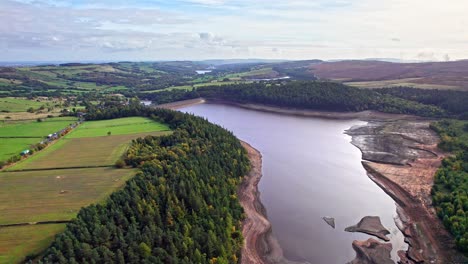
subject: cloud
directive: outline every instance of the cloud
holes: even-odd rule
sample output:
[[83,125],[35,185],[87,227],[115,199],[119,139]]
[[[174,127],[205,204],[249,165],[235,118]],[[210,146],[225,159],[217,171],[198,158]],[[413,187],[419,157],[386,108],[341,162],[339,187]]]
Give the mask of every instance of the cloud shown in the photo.
[[169,13],[154,9],[140,9],[136,8],[118,9],[79,9],[56,6],[42,3],[28,4],[9,1],[2,1],[0,5],[0,39],[5,46],[13,49],[34,47],[39,48],[101,48],[114,51],[123,50],[138,50],[149,48],[156,38],[164,38],[169,34],[160,34],[129,30],[120,30],[120,26],[148,26],[185,24],[188,20]]
[[206,5],[220,5],[225,3],[228,1],[222,0],[190,0],[186,2],[197,4]]
[[[468,8],[466,0],[452,0],[450,5],[440,5],[437,1],[411,0],[292,0],[288,1],[276,0],[175,0],[171,1],[157,0],[82,0],[78,1],[58,0],[0,0],[0,60],[33,60],[37,58],[45,58],[62,60],[69,58],[96,59],[109,58],[117,60],[160,59],[201,59],[215,56],[221,58],[248,56],[253,57],[303,59],[310,58],[332,59],[339,58],[393,57],[402,59],[445,60],[444,54],[450,54],[449,60],[468,57],[466,46],[468,42],[468,18],[464,13]],[[445,17],[441,21],[435,17]]]

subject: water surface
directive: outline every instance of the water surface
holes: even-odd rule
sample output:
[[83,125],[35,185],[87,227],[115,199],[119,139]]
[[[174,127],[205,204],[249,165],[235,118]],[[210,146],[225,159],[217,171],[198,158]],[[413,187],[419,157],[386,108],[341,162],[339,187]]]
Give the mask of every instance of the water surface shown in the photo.
[[[361,152],[350,143],[351,137],[343,133],[353,125],[365,124],[357,120],[331,120],[315,118],[288,116],[243,109],[231,106],[215,104],[201,104],[181,109],[206,118],[212,122],[218,124],[233,132],[239,138],[249,143],[263,154],[263,177],[260,182],[261,200],[267,210],[268,217],[273,227],[273,233],[278,240],[287,258],[291,260],[322,264],[345,263],[352,260],[356,254],[351,245],[353,240],[367,240],[370,236],[364,234],[344,232],[345,227],[356,224],[362,217],[369,215],[380,215],[383,225],[392,232],[390,236],[394,249],[392,256],[396,260],[396,249],[404,248],[403,237],[394,222],[396,207],[394,201],[369,179],[361,163]],[[323,216],[335,217],[336,229],[331,228],[322,220]]]

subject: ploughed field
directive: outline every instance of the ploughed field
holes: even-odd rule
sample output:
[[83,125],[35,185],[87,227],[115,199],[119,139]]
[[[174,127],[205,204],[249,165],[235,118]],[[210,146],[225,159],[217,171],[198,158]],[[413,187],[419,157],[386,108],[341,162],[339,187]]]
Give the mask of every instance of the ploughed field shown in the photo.
[[[162,135],[171,133],[168,126],[142,117],[84,122],[70,133],[41,151],[0,172],[0,263],[17,263],[24,260],[26,256],[32,256],[38,254],[48,246],[56,234],[64,230],[66,222],[75,217],[81,207],[94,203],[102,202],[114,191],[123,186],[126,181],[133,176],[135,170],[126,168],[118,169],[114,167],[115,162],[122,156],[133,139],[150,135]],[[44,124],[49,122],[21,123],[17,128],[20,133],[27,134],[23,129],[38,124]],[[6,134],[9,128],[7,125],[0,127],[0,135]],[[36,127],[30,129],[41,130]]]

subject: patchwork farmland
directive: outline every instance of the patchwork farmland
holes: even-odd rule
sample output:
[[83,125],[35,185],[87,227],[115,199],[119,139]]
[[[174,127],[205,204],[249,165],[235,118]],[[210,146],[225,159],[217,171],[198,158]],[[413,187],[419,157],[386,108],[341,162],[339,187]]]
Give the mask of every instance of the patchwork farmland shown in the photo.
[[17,121],[6,121],[0,122],[0,162],[4,162],[13,156],[18,155],[24,150],[29,149],[31,145],[39,143],[46,138],[49,134],[54,133],[63,129],[71,124],[75,123],[78,119],[74,117],[59,117],[55,118],[48,118],[44,119],[39,122],[37,120]]
[[[144,118],[123,118],[110,120],[85,122],[65,136],[45,149],[0,172],[0,263],[16,263],[24,261],[24,256],[33,256],[39,253],[49,245],[55,235],[65,228],[65,223],[75,217],[81,207],[104,201],[112,192],[123,186],[126,181],[133,176],[136,170],[127,168],[117,169],[114,165],[123,154],[133,139],[150,135],[162,135],[172,133],[166,125]],[[0,130],[0,135],[7,134],[8,126],[2,126]],[[18,125],[30,126],[32,124],[26,123]],[[21,128],[25,136],[28,132]],[[43,131],[36,127],[36,131]]]

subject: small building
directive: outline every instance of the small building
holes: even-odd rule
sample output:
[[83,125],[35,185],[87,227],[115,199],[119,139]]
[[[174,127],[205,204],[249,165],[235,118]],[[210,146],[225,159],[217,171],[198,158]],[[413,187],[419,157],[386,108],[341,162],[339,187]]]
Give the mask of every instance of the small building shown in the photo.
[[24,156],[30,153],[30,150],[25,150],[21,152],[20,155],[23,156]]

